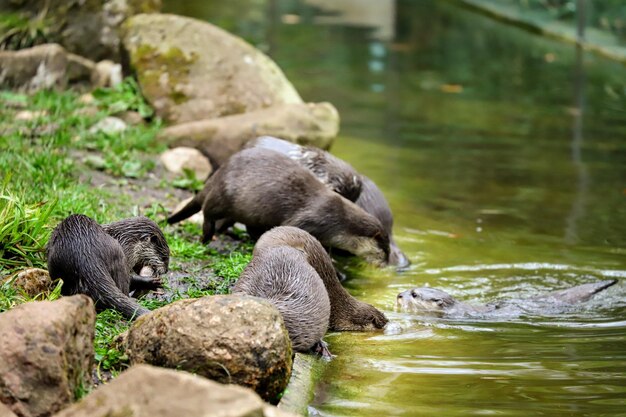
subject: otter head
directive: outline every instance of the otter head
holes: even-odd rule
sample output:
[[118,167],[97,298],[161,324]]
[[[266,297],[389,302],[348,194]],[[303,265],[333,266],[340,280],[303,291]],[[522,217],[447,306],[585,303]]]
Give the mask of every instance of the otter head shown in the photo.
[[432,288],[423,287],[421,288],[415,288],[401,292],[397,296],[397,306],[402,309],[410,311],[419,311],[442,312],[454,306],[457,302],[452,296],[444,291]]
[[156,277],[164,274],[168,271],[170,250],[163,234],[161,230],[155,222],[145,217],[136,217],[125,219],[103,226],[106,232],[120,243],[124,251],[129,269],[139,275]]
[[[336,323],[331,323],[331,329],[339,331],[371,331],[385,328],[388,320],[383,313],[371,305],[360,301],[354,300],[354,302],[348,302],[340,308],[342,311],[336,314]],[[331,316],[331,321],[334,319]]]

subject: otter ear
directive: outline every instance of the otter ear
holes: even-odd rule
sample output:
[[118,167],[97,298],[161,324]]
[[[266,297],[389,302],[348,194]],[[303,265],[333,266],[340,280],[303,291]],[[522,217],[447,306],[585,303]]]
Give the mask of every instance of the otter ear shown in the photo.
[[443,299],[433,299],[433,300],[439,307],[443,307],[444,306],[444,302]]

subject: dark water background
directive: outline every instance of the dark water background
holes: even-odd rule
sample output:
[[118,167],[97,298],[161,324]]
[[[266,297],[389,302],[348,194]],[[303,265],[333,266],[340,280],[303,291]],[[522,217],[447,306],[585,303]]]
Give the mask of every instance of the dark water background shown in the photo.
[[[385,193],[394,212],[396,240],[414,264],[405,272],[348,266],[350,292],[386,311],[397,331],[377,334],[332,334],[326,337],[336,357],[325,369],[309,412],[323,416],[470,415],[626,416],[626,68],[620,64],[577,51],[572,46],[545,39],[458,8],[445,1],[329,0],[275,1],[165,1],[167,11],[205,19],[235,33],[267,52],[278,63],[306,101],[331,101],[340,111],[343,129],[332,150],[375,181]],[[395,294],[416,285],[442,288],[463,301],[482,303],[498,298],[522,297],[611,277],[623,280],[592,301],[557,316],[532,315],[512,320],[451,320],[430,318],[394,311]]]

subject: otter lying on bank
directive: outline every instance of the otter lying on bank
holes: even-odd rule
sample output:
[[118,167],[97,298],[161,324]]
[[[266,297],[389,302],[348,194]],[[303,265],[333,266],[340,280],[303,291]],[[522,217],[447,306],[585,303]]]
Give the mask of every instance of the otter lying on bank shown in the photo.
[[530,313],[556,314],[574,304],[586,301],[599,292],[619,282],[615,279],[602,281],[576,286],[568,289],[556,291],[526,299],[516,300],[505,300],[484,305],[472,305],[458,301],[449,294],[439,289],[423,287],[404,291],[397,295],[397,306],[407,311],[428,312],[453,318],[459,317],[515,317]]
[[[328,324],[329,329],[335,331],[365,331],[381,329],[388,323],[384,314],[369,304],[359,301],[350,295],[341,285],[338,279],[330,257],[319,241],[307,232],[298,228],[282,226],[274,228],[262,235],[256,244],[253,253],[253,261],[258,257],[260,262],[266,259],[267,253],[278,248],[294,248],[305,256],[295,258],[290,262],[297,263],[304,262],[312,267],[323,283],[327,295],[319,294],[319,289],[302,287],[298,291],[298,295],[293,300],[285,302],[287,306],[297,318],[296,312],[303,314],[318,314],[301,307],[299,302],[308,302],[306,297],[328,297],[330,304],[330,318]],[[262,276],[262,269],[257,269],[259,264],[251,262],[250,270],[246,269],[242,275],[243,281],[236,282],[235,289],[251,295],[262,295],[250,291],[262,289],[263,292],[279,292],[281,297],[289,298],[289,293],[283,290],[289,277],[285,276],[269,278]],[[300,322],[296,321],[297,333],[307,331]],[[322,323],[324,315],[315,318],[318,323]],[[306,280],[313,280],[308,275]],[[289,283],[290,287],[295,284]]]
[[[169,248],[161,231],[155,223],[146,218],[132,218],[109,224],[103,227],[87,216],[79,214],[72,214],[65,219],[54,229],[47,247],[47,259],[49,272],[52,279],[63,278],[62,295],[70,295],[81,293],[90,296],[95,302],[98,308],[112,308],[121,312],[126,318],[131,319],[149,312],[128,295],[132,286],[159,285],[160,281],[158,275],[167,272],[169,261]],[[147,276],[134,275],[138,272]]]
[[284,155],[268,149],[250,148],[235,154],[206,181],[205,186],[187,205],[168,219],[168,223],[172,224],[191,216],[202,208],[204,217],[203,232],[203,241],[208,243],[215,231],[215,221],[226,218],[245,224],[250,234],[256,236],[275,226],[285,225],[298,227],[311,233],[324,245],[341,249],[363,257],[371,263],[383,265],[389,260],[389,238],[380,221],[351,202],[325,187],[307,170]]
[[395,243],[392,233],[393,223],[393,216],[388,203],[383,194],[373,181],[366,176],[358,174],[351,165],[327,152],[317,148],[295,144],[278,138],[267,136],[263,136],[249,142],[245,147],[250,148],[262,148],[274,150],[287,156],[309,170],[321,182],[337,193],[354,202],[368,213],[377,218],[382,224],[390,239],[390,249],[389,264],[404,268],[410,265],[409,260]]

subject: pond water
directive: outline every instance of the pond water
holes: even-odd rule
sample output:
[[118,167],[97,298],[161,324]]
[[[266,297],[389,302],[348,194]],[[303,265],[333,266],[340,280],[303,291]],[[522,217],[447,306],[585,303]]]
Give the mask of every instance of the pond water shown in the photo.
[[[413,263],[407,271],[381,270],[349,263],[347,287],[357,297],[384,310],[397,330],[384,334],[334,333],[325,337],[336,357],[324,367],[309,410],[311,415],[338,416],[437,415],[561,415],[626,416],[626,67],[485,18],[443,1],[344,0],[232,1],[166,1],[165,10],[209,20],[247,39],[274,57],[306,101],[331,101],[342,116],[342,131],[331,151],[373,179],[385,193],[395,214],[395,238]],[[589,302],[559,316],[530,315],[514,319],[460,320],[425,317],[393,310],[397,292],[416,286],[438,287],[467,302],[484,303],[498,298],[529,297],[542,292],[610,278],[621,278],[621,282]]]

